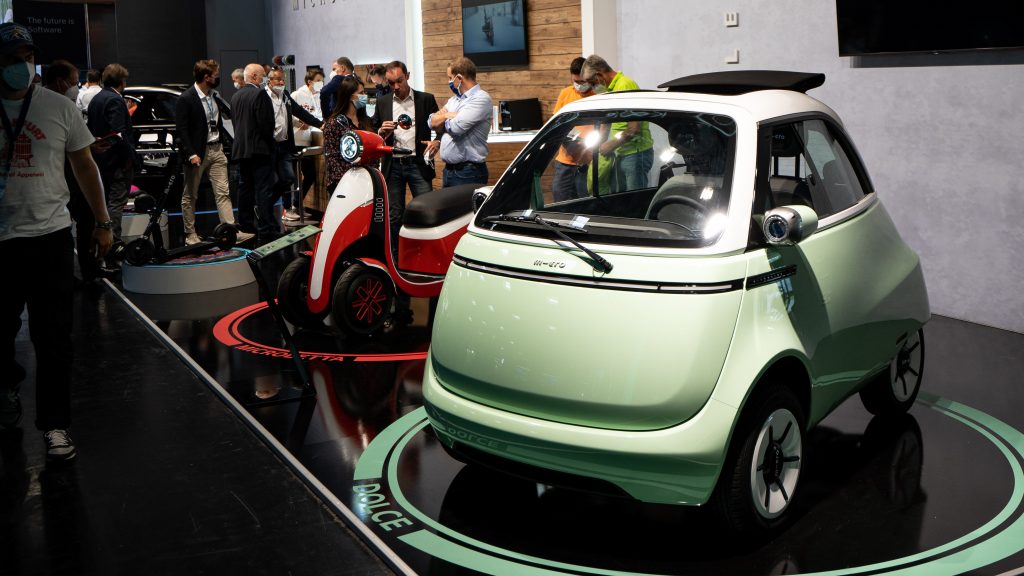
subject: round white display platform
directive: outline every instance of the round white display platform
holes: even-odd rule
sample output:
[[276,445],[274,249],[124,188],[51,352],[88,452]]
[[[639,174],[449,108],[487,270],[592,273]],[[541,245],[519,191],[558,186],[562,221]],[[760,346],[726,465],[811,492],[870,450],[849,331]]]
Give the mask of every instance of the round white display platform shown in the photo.
[[170,261],[164,264],[156,264],[141,266],[133,266],[126,263],[122,265],[122,286],[127,291],[146,294],[181,294],[216,291],[245,285],[255,281],[252,271],[246,259],[249,250],[235,247],[229,250],[189,256]]

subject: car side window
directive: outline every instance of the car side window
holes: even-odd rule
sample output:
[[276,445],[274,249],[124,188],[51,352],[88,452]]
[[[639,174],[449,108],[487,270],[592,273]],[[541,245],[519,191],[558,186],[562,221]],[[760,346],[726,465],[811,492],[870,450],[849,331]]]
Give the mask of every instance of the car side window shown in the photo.
[[812,207],[821,219],[853,206],[865,196],[864,188],[851,161],[851,155],[822,120],[810,119],[804,121],[778,125],[772,128],[771,142],[770,191],[769,204],[773,207],[788,205],[804,205]]
[[808,178],[815,203],[814,207],[820,218],[842,211],[858,203],[866,195],[851,162],[850,157],[840,141],[836,139],[825,122],[821,120],[808,120],[800,123],[801,139],[813,173]]

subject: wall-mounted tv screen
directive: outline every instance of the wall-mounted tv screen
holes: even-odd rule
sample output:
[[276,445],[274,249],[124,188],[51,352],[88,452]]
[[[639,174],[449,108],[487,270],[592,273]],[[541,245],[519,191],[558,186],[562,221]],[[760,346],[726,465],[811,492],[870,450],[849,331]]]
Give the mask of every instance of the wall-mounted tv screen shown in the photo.
[[1024,29],[1017,16],[1018,3],[1006,0],[974,0],[968,3],[938,0],[836,0],[839,49],[840,56],[849,56],[886,53],[959,51],[966,50],[1019,48],[1024,46]]
[[525,0],[509,0],[505,1],[485,0],[462,0],[463,49],[465,56],[471,59],[479,68],[494,68],[527,66],[529,62],[529,54],[527,41]]

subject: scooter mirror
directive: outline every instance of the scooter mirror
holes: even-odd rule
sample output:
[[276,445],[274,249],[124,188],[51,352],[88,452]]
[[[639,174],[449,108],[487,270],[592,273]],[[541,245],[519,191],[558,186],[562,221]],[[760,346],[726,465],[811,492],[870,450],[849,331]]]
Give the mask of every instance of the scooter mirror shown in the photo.
[[401,114],[397,117],[396,122],[399,127],[403,129],[408,129],[412,127],[412,118],[407,114]]

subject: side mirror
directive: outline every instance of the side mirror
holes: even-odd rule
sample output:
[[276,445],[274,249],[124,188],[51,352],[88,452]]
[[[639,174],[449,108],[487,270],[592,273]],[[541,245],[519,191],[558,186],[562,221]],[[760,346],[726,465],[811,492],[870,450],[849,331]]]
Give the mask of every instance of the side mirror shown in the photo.
[[489,196],[493,190],[494,186],[484,186],[474,190],[472,197],[473,213],[477,212],[484,202]]
[[762,230],[767,241],[772,244],[795,244],[810,236],[818,227],[818,216],[812,208],[800,205],[792,205],[771,209],[765,215]]

